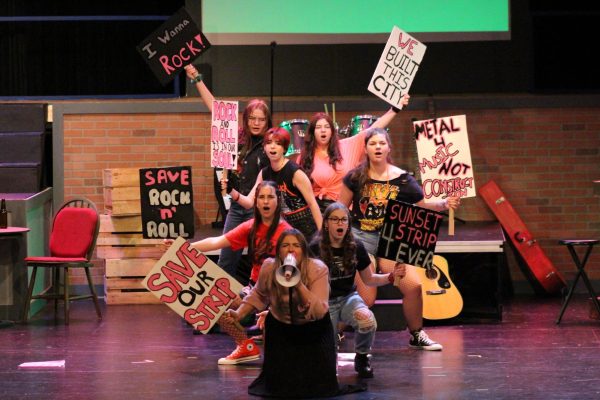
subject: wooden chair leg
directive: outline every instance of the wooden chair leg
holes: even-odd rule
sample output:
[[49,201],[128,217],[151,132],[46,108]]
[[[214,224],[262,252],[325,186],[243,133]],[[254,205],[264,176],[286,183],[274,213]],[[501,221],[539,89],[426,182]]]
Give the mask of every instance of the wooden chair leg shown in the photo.
[[91,276],[91,274],[88,267],[84,267],[87,278],[90,291],[92,295],[92,299],[93,299],[97,314],[99,320],[101,320],[102,316],[98,299],[93,283]]
[[22,317],[22,322],[26,322],[28,321],[28,317],[33,290],[35,285],[35,281],[37,272],[37,267],[33,266],[32,273],[29,284],[27,296],[25,300],[24,309]]

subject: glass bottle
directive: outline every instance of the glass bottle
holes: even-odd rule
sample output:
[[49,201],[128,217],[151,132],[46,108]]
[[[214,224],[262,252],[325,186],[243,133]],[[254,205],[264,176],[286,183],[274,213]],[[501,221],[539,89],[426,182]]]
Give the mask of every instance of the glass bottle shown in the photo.
[[8,213],[6,207],[5,199],[1,199],[0,210],[0,229],[4,229],[7,228],[7,221]]

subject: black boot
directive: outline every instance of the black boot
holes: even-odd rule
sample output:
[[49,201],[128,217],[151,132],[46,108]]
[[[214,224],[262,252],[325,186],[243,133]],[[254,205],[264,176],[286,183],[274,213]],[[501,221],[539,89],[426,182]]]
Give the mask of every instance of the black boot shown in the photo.
[[367,354],[362,354],[356,353],[354,361],[354,366],[355,370],[360,378],[373,378],[373,370],[370,364],[370,361]]

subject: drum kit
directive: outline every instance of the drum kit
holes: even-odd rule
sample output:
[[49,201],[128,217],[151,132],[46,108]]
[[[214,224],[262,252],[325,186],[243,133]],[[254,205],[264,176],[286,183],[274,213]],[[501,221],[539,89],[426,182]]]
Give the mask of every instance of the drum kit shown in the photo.
[[[288,157],[301,153],[304,145],[304,137],[308,131],[309,121],[305,119],[294,119],[281,122],[279,126],[287,130],[290,134],[290,144],[286,153],[285,156]],[[368,128],[377,120],[377,117],[370,115],[356,115],[351,120],[349,124],[342,128],[337,129],[339,137],[341,138],[351,137]]]

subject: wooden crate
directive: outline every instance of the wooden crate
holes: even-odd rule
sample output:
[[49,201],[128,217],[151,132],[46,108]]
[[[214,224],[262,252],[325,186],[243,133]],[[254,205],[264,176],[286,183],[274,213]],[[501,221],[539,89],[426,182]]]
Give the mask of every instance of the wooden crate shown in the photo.
[[100,214],[100,232],[109,233],[142,233],[142,226],[141,215],[127,216],[114,217],[109,213],[107,214]]
[[105,210],[110,213],[114,216],[132,216],[141,214],[141,209],[140,200],[123,200],[121,201],[114,201],[109,204],[105,202]]
[[139,177],[139,169],[133,168],[116,168],[112,169],[103,169],[103,186],[106,187],[116,188],[117,187],[137,187],[139,191],[140,184]]
[[141,214],[139,169],[131,168],[115,169],[107,169],[103,170],[103,190],[105,209],[114,216],[124,216],[137,215]]
[[143,238],[142,233],[118,233],[100,232],[97,241],[97,245],[118,246],[149,246],[162,245],[164,241],[163,239],[147,239]]
[[161,304],[160,300],[142,286],[142,281],[152,268],[157,261],[156,259],[106,259],[106,271],[104,279],[104,287],[105,301],[107,305],[126,304]]
[[148,258],[152,258],[158,260],[166,251],[162,245],[150,245],[146,246],[96,246],[97,258],[110,259]]
[[157,304],[161,302],[140,284],[152,267],[162,256],[166,250],[161,239],[144,239],[142,235],[141,217],[137,215],[129,216],[116,216],[109,214],[101,214],[100,219],[100,231],[97,241],[96,251],[97,257],[105,259],[106,270],[104,281],[105,302],[110,305],[121,304]]
[[97,242],[96,253],[98,258],[111,259],[149,258],[158,260],[163,255],[166,250],[163,245],[163,239],[144,239],[142,235],[141,217],[139,215],[133,216],[115,216],[108,214],[102,214],[100,217],[100,231]]

